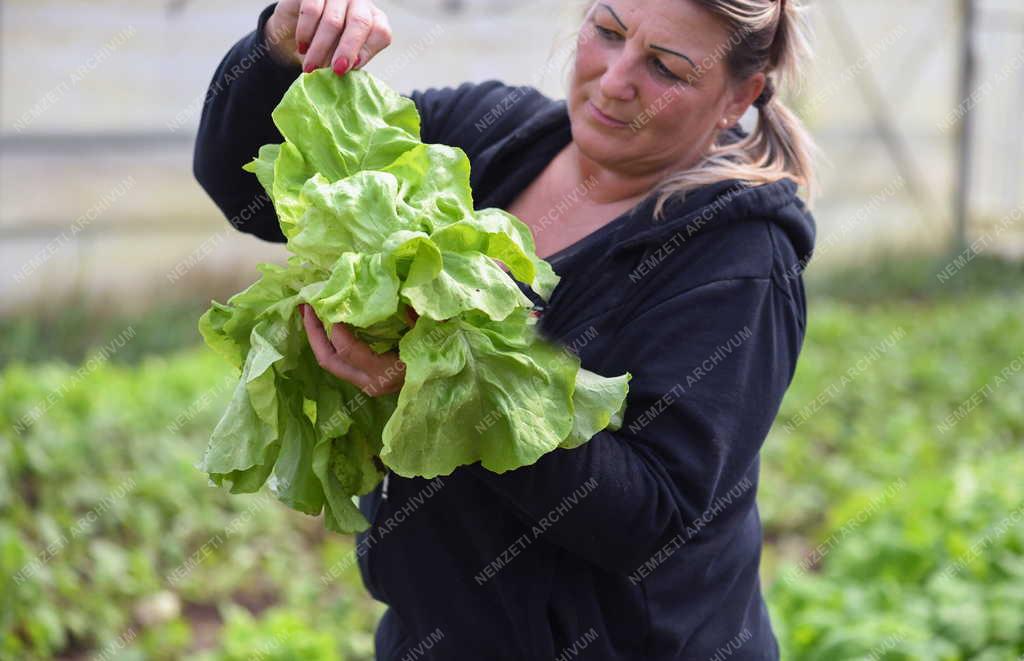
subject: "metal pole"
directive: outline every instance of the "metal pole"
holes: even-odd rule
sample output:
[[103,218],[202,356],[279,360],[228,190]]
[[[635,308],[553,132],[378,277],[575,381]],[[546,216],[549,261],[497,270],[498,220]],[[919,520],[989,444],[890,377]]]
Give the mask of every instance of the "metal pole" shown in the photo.
[[[906,179],[908,192],[915,203],[923,220],[923,231],[928,231],[939,223],[947,222],[945,212],[935,205],[935,198],[927,182],[927,174],[918,164],[914,154],[904,135],[900,131],[889,100],[882,90],[881,86],[868,66],[853,79],[867,105],[868,104],[875,127],[898,172]],[[853,68],[870,60],[849,25],[841,3],[824,2],[820,6],[843,55]]]
[[[969,197],[971,180],[972,146],[975,111],[971,109],[964,113],[958,129],[957,179],[954,193],[953,206],[955,223],[953,253],[960,253],[966,248],[969,217]],[[957,104],[967,103],[974,91],[976,75],[976,58],[973,38],[976,15],[974,0],[961,0],[961,15],[959,89]]]

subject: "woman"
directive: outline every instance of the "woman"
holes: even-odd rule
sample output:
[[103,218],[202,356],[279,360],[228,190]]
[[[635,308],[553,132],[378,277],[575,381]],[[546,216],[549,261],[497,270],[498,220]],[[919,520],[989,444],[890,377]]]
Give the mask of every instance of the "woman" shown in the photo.
[[[799,183],[811,189],[810,138],[773,93],[775,76],[795,73],[804,44],[799,10],[791,0],[608,0],[591,3],[581,26],[567,101],[553,101],[530,87],[511,88],[495,81],[411,93],[422,118],[422,140],[460,146],[470,157],[476,207],[501,207],[517,215],[533,229],[538,251],[562,278],[547,304],[535,298],[542,333],[578,354],[584,367],[607,376],[632,373],[623,426],[601,432],[576,450],[550,452],[533,465],[499,475],[472,464],[431,482],[391,475],[359,504],[373,526],[356,539],[362,576],[371,595],[389,605],[376,633],[377,659],[778,659],[778,650],[759,585],[761,529],[755,500],[760,449],[793,374],[803,339],[806,314],[801,273],[814,245],[814,221],[796,192]],[[239,168],[265,143],[282,141],[269,114],[298,73],[329,65],[339,74],[364,65],[392,40],[385,15],[368,2],[292,0],[265,8],[255,31],[237,43],[219,66],[202,119],[195,154],[195,176],[236,227],[267,240],[283,241],[273,210],[254,177]],[[341,325],[330,339],[309,310],[303,312],[309,339],[322,366],[376,396],[402,387],[402,365],[395,354],[376,355]],[[750,136],[736,122],[753,103],[760,117]]]

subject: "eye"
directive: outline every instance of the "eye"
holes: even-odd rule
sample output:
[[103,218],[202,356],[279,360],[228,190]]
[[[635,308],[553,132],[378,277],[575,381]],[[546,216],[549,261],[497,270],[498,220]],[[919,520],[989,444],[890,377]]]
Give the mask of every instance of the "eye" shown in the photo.
[[599,25],[595,24],[595,29],[602,38],[612,41],[620,39],[622,37],[618,33],[613,30],[603,27]]
[[652,61],[652,65],[657,73],[673,81],[684,82],[683,79],[678,76],[669,69],[661,60],[654,58]]

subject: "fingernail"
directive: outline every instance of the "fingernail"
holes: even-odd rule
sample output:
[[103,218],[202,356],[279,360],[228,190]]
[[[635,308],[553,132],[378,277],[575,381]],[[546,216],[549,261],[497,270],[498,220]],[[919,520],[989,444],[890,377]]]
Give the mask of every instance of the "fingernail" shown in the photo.
[[348,62],[347,58],[342,57],[337,60],[334,64],[333,69],[336,74],[340,76],[346,72],[348,68]]
[[305,64],[303,70],[305,73],[309,73],[313,71],[317,68],[315,63],[311,61]]
[[357,56],[353,65],[353,68],[357,68],[361,62],[361,55],[357,55]]
[[305,42],[298,42],[298,54],[306,54],[309,47],[309,43]]

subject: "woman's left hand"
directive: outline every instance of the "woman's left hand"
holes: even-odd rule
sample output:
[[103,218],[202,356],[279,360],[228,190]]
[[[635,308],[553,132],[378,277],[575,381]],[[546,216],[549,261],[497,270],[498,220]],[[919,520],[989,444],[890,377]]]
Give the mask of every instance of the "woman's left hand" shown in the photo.
[[[309,304],[300,304],[300,311],[310,345],[320,366],[337,377],[358,387],[366,394],[373,397],[394,393],[400,390],[405,380],[405,364],[400,360],[397,352],[376,353],[368,344],[362,341],[343,323],[334,324],[333,331],[329,338],[322,322]],[[410,325],[415,322],[415,312],[410,310]]]

